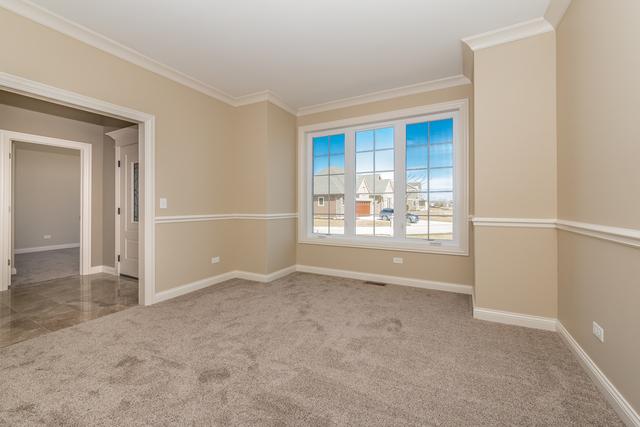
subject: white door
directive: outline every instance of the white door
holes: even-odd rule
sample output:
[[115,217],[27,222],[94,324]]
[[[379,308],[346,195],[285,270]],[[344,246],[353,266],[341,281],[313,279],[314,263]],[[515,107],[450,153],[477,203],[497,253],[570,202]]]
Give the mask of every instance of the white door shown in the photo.
[[138,278],[138,229],[140,215],[139,202],[140,197],[139,192],[139,177],[138,144],[134,144],[120,147],[119,169],[120,185],[120,201],[118,209],[120,228],[120,253],[118,254],[119,268],[119,273]]

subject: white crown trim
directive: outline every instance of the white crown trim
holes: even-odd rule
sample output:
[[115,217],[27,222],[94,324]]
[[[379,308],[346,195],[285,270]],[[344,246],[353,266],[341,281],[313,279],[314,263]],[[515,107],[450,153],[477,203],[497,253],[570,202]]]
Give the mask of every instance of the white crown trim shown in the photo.
[[540,17],[527,21],[505,27],[476,35],[470,36],[462,39],[473,51],[478,50],[530,37],[548,32],[554,31],[554,27],[544,18]]
[[349,107],[362,104],[421,93],[470,84],[472,83],[468,78],[462,75],[458,75],[440,79],[399,87],[356,96],[298,108],[297,116],[303,116],[336,109]]

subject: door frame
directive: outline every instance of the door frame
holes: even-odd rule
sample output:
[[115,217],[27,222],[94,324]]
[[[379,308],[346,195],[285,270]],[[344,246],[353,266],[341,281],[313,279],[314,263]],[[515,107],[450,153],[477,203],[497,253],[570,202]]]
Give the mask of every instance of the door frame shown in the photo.
[[[19,142],[77,150],[80,152],[81,171],[80,176],[80,255],[79,275],[91,274],[91,218],[92,182],[92,148],[91,144],[76,141],[11,131],[0,130],[0,152],[3,160],[0,165],[0,187],[2,191],[0,206],[0,221],[1,225],[0,244],[0,259],[13,260],[12,229],[13,216],[12,197],[13,190],[12,173],[12,142]],[[13,265],[9,266],[9,262],[2,262],[2,280],[0,284],[0,290],[7,290],[11,277]]]
[[27,79],[0,71],[0,89],[41,99],[58,104],[130,121],[138,124],[139,138],[139,160],[141,171],[140,177],[141,201],[140,206],[141,212],[139,236],[139,305],[149,305],[155,303],[155,161],[155,116],[128,108]]

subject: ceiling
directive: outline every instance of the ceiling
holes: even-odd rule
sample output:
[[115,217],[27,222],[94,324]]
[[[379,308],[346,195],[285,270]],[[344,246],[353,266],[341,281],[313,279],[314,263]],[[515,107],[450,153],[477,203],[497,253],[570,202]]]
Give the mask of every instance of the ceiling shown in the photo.
[[233,99],[267,90],[271,91],[290,107],[295,109],[462,74],[461,38],[471,36],[544,16],[550,0],[203,0],[120,0],[98,1],[74,0],[31,0],[36,4],[73,22],[81,25],[199,81]]

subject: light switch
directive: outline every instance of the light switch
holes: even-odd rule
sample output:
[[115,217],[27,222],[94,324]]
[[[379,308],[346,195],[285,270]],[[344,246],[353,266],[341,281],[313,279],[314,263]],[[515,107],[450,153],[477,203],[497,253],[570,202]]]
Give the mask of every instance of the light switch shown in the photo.
[[167,209],[168,204],[167,203],[167,199],[165,198],[160,198],[160,208],[163,209]]

